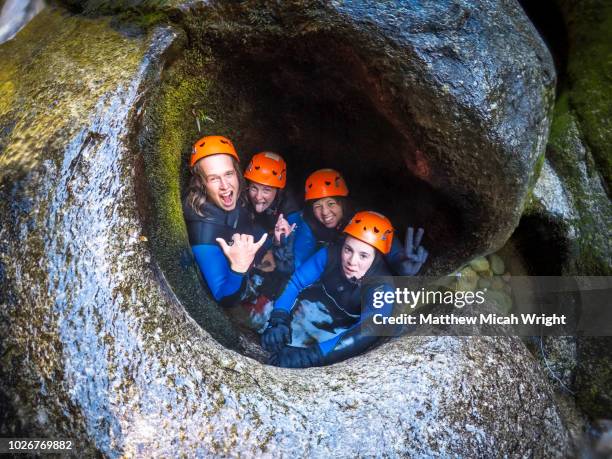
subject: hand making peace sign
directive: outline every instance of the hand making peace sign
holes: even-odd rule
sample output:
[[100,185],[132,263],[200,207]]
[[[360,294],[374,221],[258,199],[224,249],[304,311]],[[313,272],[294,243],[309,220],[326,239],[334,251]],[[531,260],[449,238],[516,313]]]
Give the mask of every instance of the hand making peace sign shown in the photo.
[[420,245],[424,234],[424,228],[418,228],[415,238],[413,226],[408,228],[406,233],[403,259],[399,266],[400,275],[408,276],[412,276],[417,274],[427,259],[428,255],[428,251],[424,247]]

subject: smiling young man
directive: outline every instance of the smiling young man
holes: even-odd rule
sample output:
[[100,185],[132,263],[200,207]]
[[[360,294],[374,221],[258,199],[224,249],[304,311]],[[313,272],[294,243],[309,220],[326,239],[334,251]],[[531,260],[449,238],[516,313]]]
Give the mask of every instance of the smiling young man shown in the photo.
[[[239,158],[233,145],[229,139],[221,136],[207,136],[198,140],[194,145],[190,159],[190,165],[192,176],[183,208],[191,246],[197,264],[215,299],[225,306],[230,306],[238,303],[247,287],[248,274],[268,235],[256,230],[244,208],[238,206],[238,199],[243,188],[243,181],[238,162]],[[261,236],[260,240],[255,242],[255,236]]]

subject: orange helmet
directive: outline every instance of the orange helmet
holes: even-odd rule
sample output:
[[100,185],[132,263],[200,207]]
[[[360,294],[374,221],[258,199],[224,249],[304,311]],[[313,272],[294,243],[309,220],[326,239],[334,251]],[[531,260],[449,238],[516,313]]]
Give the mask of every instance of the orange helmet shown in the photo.
[[311,174],[306,180],[305,191],[305,200],[321,199],[325,197],[348,196],[349,192],[345,182],[340,173],[332,169],[320,169]]
[[195,142],[190,159],[190,167],[194,166],[199,159],[216,154],[226,154],[232,156],[238,161],[240,161],[238,155],[231,141],[225,137],[221,136],[205,136]]
[[245,171],[244,176],[247,179],[260,184],[283,189],[286,184],[286,164],[283,158],[278,154],[271,152],[261,152],[253,156]]
[[385,255],[390,252],[393,238],[394,230],[391,223],[386,217],[379,213],[371,211],[362,211],[354,215],[354,216],[344,229],[344,233],[352,236],[372,246],[377,249]]

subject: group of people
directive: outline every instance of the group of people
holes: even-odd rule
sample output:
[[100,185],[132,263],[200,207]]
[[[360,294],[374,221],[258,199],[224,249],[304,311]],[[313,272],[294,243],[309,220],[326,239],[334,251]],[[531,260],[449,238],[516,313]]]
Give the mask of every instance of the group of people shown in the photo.
[[[371,298],[375,290],[392,288],[386,284],[368,286],[368,291],[362,291],[363,280],[370,276],[415,275],[429,256],[422,244],[423,229],[408,228],[405,246],[394,235],[394,227],[385,216],[370,210],[356,212],[349,198],[349,189],[340,173],[332,168],[314,171],[306,180],[304,200],[302,206],[287,188],[287,164],[281,156],[270,151],[254,154],[242,175],[237,153],[231,141],[223,136],[206,136],[195,142],[190,159],[191,178],[183,206],[191,246],[195,260],[214,298],[224,307],[239,307],[245,304],[268,304],[261,340],[263,348],[270,352],[269,363],[277,366],[299,368],[330,364],[361,353],[374,344],[376,337],[364,332],[361,323],[371,314],[391,315],[391,304],[373,309]],[[305,331],[299,330],[297,316],[308,317],[308,305],[314,305],[310,319],[301,323],[317,324],[318,333],[308,333],[315,341],[305,345],[302,339],[297,346],[295,336]]]

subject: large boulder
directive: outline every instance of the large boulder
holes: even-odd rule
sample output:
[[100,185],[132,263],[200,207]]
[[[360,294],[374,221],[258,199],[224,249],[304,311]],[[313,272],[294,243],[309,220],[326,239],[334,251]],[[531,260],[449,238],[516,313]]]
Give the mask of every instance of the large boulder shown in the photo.
[[[211,306],[200,320],[210,332],[200,328],[173,294],[147,240],[146,213],[151,209],[143,199],[148,193],[142,168],[150,168],[146,123],[154,101],[182,100],[178,91],[152,97],[162,85],[161,72],[168,59],[176,58],[177,31],[161,26],[147,35],[110,26],[108,20],[78,18],[44,10],[13,40],[0,47],[0,83],[4,93],[0,109],[0,301],[1,402],[10,404],[2,413],[0,432],[3,436],[21,431],[31,435],[73,438],[85,457],[97,450],[108,456],[202,456],[275,454],[349,457],[382,454],[393,456],[488,456],[499,455],[562,457],[569,448],[569,438],[539,367],[518,339],[407,337],[393,341],[365,355],[327,368],[296,370],[273,369],[226,348],[210,334],[231,342],[231,332],[221,333],[224,318]],[[167,164],[168,176],[178,180],[177,162]],[[178,112],[169,111],[164,122],[171,124]],[[192,287],[207,296],[194,280]],[[180,134],[167,142],[182,142]]]
[[[283,2],[166,2],[161,11],[185,26],[191,46],[209,54],[224,71],[216,74],[235,101],[215,107],[203,104],[202,115],[216,121],[220,116],[215,109],[240,115],[237,105],[248,105],[249,121],[228,132],[246,155],[263,148],[280,151],[290,160],[290,179],[299,190],[309,172],[318,167],[337,167],[346,175],[351,193],[362,205],[379,209],[390,216],[400,230],[409,224],[425,226],[430,256],[429,273],[449,273],[474,257],[500,249],[516,227],[546,143],[554,94],[555,74],[550,54],[518,3],[487,0],[460,2],[429,2],[406,5],[389,2],[291,1]],[[90,2],[81,4],[89,12],[117,10],[128,6],[150,12],[153,1]],[[195,72],[203,57],[192,54],[191,71]]]
[[[610,76],[612,7],[609,2],[594,0],[575,2],[558,0],[563,15],[569,43],[567,79],[557,99],[544,166],[526,206],[523,222],[527,222],[524,239],[533,239],[526,246],[534,251],[526,254],[538,268],[535,273],[541,275],[612,275],[612,204],[610,200],[612,143]],[[549,346],[544,346],[552,361],[551,365],[558,368],[555,379],[563,379],[566,386],[575,392],[580,407],[592,417],[607,417],[612,410],[612,339],[608,337],[592,337],[571,340],[548,338]],[[560,348],[567,350],[559,356],[556,351]]]

